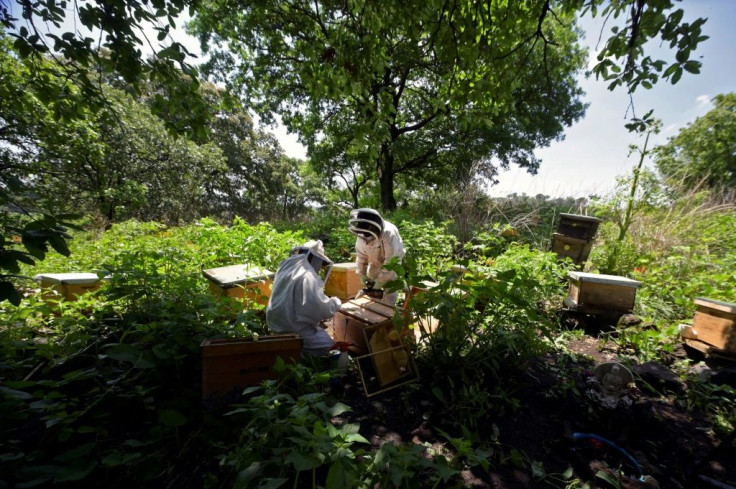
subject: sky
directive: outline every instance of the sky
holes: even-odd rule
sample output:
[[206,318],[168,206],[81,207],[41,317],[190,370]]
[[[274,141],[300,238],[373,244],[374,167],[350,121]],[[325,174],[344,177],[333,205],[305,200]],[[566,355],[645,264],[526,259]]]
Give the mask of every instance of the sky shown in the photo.
[[[564,140],[535,152],[542,162],[537,175],[533,176],[518,168],[501,173],[499,184],[488,189],[491,196],[504,196],[510,193],[533,195],[541,193],[553,197],[604,195],[612,191],[616,177],[629,174],[638,162],[639,154],[629,155],[629,145],[643,146],[644,137],[628,132],[624,125],[632,115],[628,111],[630,100],[625,90],[608,91],[606,83],[591,76],[587,79],[581,77],[580,84],[586,93],[584,100],[590,104],[584,119],[567,129]],[[694,56],[703,64],[699,75],[685,73],[676,85],[661,80],[650,90],[639,89],[632,95],[637,118],[654,109],[653,115],[664,123],[661,132],[650,137],[650,146],[666,143],[668,138],[675,136],[679,130],[713,108],[711,101],[715,95],[736,91],[736,29],[733,24],[736,19],[736,0],[687,0],[676,5],[685,11],[684,23],[700,17],[709,18],[703,27],[703,34],[711,37],[700,45]],[[600,22],[592,23],[588,21],[582,23],[586,31],[586,42],[591,52],[591,59],[595,59],[595,46],[600,30]],[[655,167],[650,161],[646,161],[647,167]]]
[[[650,146],[666,143],[668,138],[675,136],[681,128],[708,112],[713,106],[711,101],[715,95],[736,91],[736,0],[685,0],[675,5],[685,11],[683,22],[690,22],[700,17],[708,18],[702,32],[710,38],[701,44],[694,56],[702,62],[701,74],[695,75],[685,73],[675,86],[662,79],[650,91],[640,88],[630,97],[624,89],[609,91],[606,82],[581,75],[578,82],[585,92],[583,100],[589,104],[585,117],[567,129],[563,140],[552,142],[549,147],[537,150],[536,154],[542,161],[536,176],[516,167],[501,172],[498,185],[486,189],[491,196],[498,197],[514,193],[531,195],[544,194],[553,197],[585,197],[591,195],[605,195],[613,190],[616,177],[629,174],[638,161],[638,154],[629,155],[629,145],[643,145],[644,137],[627,131],[624,126],[632,116],[631,102],[638,117],[653,109],[655,117],[663,122],[662,132],[650,138]],[[288,134],[283,126],[265,128],[274,133],[288,156],[306,159],[306,150],[298,141],[295,134]],[[594,64],[602,20],[584,18],[581,23],[586,32],[583,42],[590,50],[589,68]],[[199,53],[198,42],[186,35],[181,28],[173,32],[173,38],[183,44],[193,53]],[[647,53],[669,60],[674,54],[656,45],[647,47]],[[20,8],[14,2],[13,13],[20,15]],[[607,25],[602,37],[606,38],[611,26]],[[155,38],[152,30],[148,37]]]

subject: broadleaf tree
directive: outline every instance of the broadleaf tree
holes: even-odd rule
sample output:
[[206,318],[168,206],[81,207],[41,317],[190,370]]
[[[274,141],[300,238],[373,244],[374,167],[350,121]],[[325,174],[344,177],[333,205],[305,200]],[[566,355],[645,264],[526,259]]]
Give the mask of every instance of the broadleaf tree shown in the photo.
[[680,130],[676,136],[669,138],[667,143],[655,148],[655,161],[658,169],[668,180],[689,190],[699,186],[715,189],[736,189],[736,93],[720,94],[714,98],[714,108],[704,115]]
[[[264,119],[278,113],[287,127],[299,134],[315,164],[353,170],[356,165],[379,181],[383,209],[395,209],[394,182],[399,175],[418,175],[423,182],[468,179],[470,167],[493,179],[497,164],[517,163],[534,171],[539,163],[533,157],[533,147],[547,144],[584,113],[579,90],[574,75],[583,68],[585,54],[578,44],[574,18],[586,12],[615,16],[632,13],[610,38],[594,71],[615,86],[648,86],[661,76],[677,81],[683,70],[698,71],[699,63],[690,59],[691,53],[704,36],[699,35],[702,21],[681,24],[682,10],[673,11],[673,2],[662,0],[632,2],[572,1],[471,2],[467,0],[392,2],[340,2],[299,0],[248,2],[237,0],[205,0],[199,6],[191,28],[211,55],[207,71],[240,91],[241,95]],[[677,46],[677,60],[673,63],[642,57],[644,45],[656,36]]]
[[[40,174],[37,164],[41,140],[64,144],[64,124],[53,117],[55,105],[73,106],[79,95],[78,91],[68,87],[62,87],[62,80],[57,78],[41,79],[30,75],[25,65],[14,56],[11,45],[0,26],[0,302],[7,300],[16,305],[20,303],[22,296],[16,285],[20,277],[21,264],[32,264],[43,259],[51,249],[68,256],[69,252],[66,241],[69,237],[67,231],[74,216],[60,214],[56,216],[43,204],[43,200],[26,177],[31,174],[37,178]],[[46,103],[34,95],[37,84],[46,84],[65,96]]]

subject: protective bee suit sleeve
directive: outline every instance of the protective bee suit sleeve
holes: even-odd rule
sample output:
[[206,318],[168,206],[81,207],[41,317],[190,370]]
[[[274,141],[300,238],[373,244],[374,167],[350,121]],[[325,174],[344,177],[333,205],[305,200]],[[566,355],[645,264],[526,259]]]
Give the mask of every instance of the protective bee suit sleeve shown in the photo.
[[386,283],[392,280],[396,279],[396,272],[386,270],[382,267],[394,257],[398,257],[400,261],[405,253],[402,241],[396,226],[385,220],[383,221],[384,227],[380,238],[367,243],[361,238],[357,238],[355,247],[356,251],[356,263],[359,276],[365,276],[376,282],[376,287],[380,288]]
[[322,355],[328,352],[334,341],[319,324],[321,320],[331,318],[342,304],[338,297],[327,297],[323,291],[324,283],[308,262],[307,255],[293,255],[280,263],[275,276],[270,299],[266,311],[266,319],[269,326],[274,332],[290,332],[299,334],[303,339],[303,353],[313,355]]

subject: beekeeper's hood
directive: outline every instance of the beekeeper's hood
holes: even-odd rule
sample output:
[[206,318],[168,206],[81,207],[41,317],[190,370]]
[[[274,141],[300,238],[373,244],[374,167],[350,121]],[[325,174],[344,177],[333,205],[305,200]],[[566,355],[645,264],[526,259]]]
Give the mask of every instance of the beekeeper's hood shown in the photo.
[[352,233],[368,242],[380,238],[384,227],[384,222],[378,211],[368,208],[355,209],[351,212],[348,226],[348,230]]
[[312,240],[305,243],[301,246],[295,247],[290,251],[290,256],[297,255],[307,255],[307,261],[312,267],[322,280],[326,282],[330,274],[333,263],[324,253],[324,247],[321,240]]

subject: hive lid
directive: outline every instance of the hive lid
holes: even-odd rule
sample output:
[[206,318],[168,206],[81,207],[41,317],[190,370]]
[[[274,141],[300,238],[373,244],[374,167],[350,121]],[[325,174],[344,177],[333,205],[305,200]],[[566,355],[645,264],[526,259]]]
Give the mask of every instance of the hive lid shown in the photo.
[[273,272],[261,267],[245,264],[234,265],[204,270],[202,272],[206,278],[224,287],[233,286],[240,284],[250,283],[273,278]]
[[348,271],[353,270],[357,270],[357,264],[354,262],[346,262],[342,263],[337,263],[333,264],[332,269],[333,273],[336,270],[343,270]]
[[736,314],[736,304],[723,301],[721,301],[705,298],[699,297],[694,299],[694,303],[699,306],[703,306],[729,313]]
[[624,277],[611,275],[571,271],[568,274],[571,279],[583,282],[596,283],[625,286],[637,288],[641,285],[641,282]]
[[52,273],[48,274],[39,274],[33,277],[35,280],[57,284],[86,284],[95,283],[100,280],[99,276],[95,273]]
[[603,220],[592,216],[581,215],[562,213],[560,215],[562,218],[566,218],[574,220],[594,222],[598,222],[599,224]]

